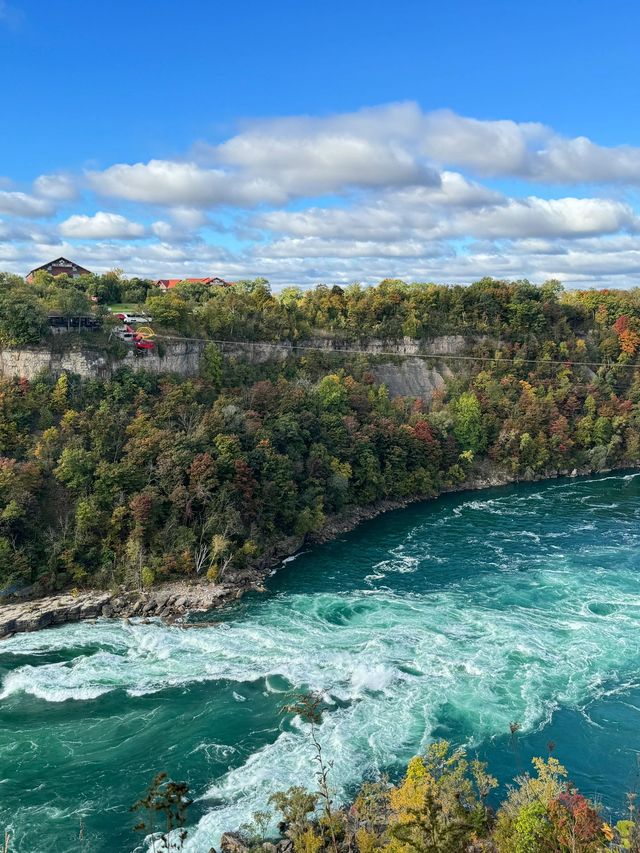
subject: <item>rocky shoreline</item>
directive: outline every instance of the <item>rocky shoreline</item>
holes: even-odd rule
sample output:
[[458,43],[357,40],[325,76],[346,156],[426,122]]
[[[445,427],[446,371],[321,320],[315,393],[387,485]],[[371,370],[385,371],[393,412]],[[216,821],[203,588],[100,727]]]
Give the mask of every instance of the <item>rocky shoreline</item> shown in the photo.
[[71,622],[101,618],[160,617],[170,622],[193,612],[210,610],[239,597],[241,589],[213,584],[189,586],[183,583],[175,583],[147,591],[133,592],[86,591],[62,593],[26,601],[18,601],[0,606],[0,639],[19,633],[39,630]]
[[[281,565],[284,559],[297,553],[304,547],[330,541],[352,530],[362,523],[384,513],[435,497],[416,496],[411,498],[382,501],[372,506],[355,508],[346,517],[329,519],[321,530],[309,537],[292,537],[280,543],[258,567],[230,574],[223,584],[209,583],[203,579],[192,582],[178,581],[146,590],[132,591],[122,588],[115,591],[73,591],[27,600],[21,600],[0,604],[0,640],[19,633],[39,630],[71,622],[101,618],[160,618],[169,623],[177,622],[186,627],[184,620],[189,614],[216,610],[240,598],[250,590],[264,591],[263,582],[274,567]],[[502,469],[486,464],[480,466],[470,478],[456,486],[445,489],[441,493],[480,490],[514,483],[519,481]],[[607,472],[575,469],[571,471],[550,471],[529,481],[540,481],[564,476],[575,477]]]

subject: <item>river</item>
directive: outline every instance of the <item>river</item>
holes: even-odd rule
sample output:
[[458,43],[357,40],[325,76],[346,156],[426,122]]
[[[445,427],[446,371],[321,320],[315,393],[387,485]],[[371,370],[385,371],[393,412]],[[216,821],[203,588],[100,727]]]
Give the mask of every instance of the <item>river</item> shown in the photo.
[[[448,496],[379,517],[342,538],[296,557],[269,580],[267,593],[252,595],[220,615],[220,624],[189,630],[159,624],[77,623],[0,642],[0,829],[11,829],[13,853],[84,851],[107,853],[145,849],[128,808],[159,770],[189,783],[196,801],[190,811],[188,853],[207,853],[223,829],[235,829],[266,803],[269,793],[296,783],[313,784],[312,754],[305,727],[279,713],[291,689],[320,690],[329,705],[319,730],[338,796],[347,797],[360,780],[382,772],[396,773],[432,737],[447,737],[488,761],[502,784],[529,767],[532,755],[546,755],[549,740],[574,781],[608,811],[622,817],[626,792],[636,788],[640,742],[640,475],[617,474],[589,479],[554,481]],[[508,731],[514,720],[521,725],[515,738]]]

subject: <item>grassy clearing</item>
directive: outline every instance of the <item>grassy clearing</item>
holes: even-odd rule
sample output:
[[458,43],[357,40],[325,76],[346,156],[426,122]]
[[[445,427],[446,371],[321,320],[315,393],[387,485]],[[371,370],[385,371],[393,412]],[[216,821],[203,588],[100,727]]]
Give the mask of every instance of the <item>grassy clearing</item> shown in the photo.
[[136,311],[139,311],[142,307],[140,303],[115,303],[107,305],[107,308],[111,311],[115,313],[132,313]]

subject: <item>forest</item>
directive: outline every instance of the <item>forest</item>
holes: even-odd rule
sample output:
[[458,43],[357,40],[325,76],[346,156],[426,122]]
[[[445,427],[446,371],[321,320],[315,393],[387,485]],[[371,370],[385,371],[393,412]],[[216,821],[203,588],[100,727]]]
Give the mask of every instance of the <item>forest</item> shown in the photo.
[[[345,287],[320,285],[308,290],[289,286],[274,294],[266,279],[244,280],[225,287],[183,281],[164,294],[149,279],[125,279],[118,269],[110,273],[72,278],[38,272],[30,285],[18,276],[0,272],[0,344],[15,346],[38,343],[48,336],[46,320],[48,311],[67,317],[93,313],[109,327],[109,306],[126,304],[153,317],[155,325],[166,334],[199,335],[216,340],[295,341],[322,332],[348,339],[413,337],[419,339],[443,334],[492,335],[506,341],[562,344],[597,330],[603,360],[634,354],[639,344],[640,290],[592,290],[564,292],[561,284],[553,279],[537,287],[526,280],[511,282],[485,278],[469,286],[412,283],[387,278],[375,287],[355,283]],[[621,318],[625,328],[612,329],[612,324]]]
[[480,466],[489,466],[513,479],[532,479],[577,470],[594,471],[637,465],[640,460],[640,290],[565,292],[555,280],[542,285],[484,279],[468,287],[383,281],[379,286],[288,288],[274,295],[264,278],[213,289],[185,283],[164,294],[155,291],[151,282],[124,280],[118,272],[72,280],[40,278],[30,285],[13,275],[0,276],[0,341],[3,346],[26,346],[47,340],[46,311],[77,313],[93,311],[110,323],[106,306],[123,301],[144,306],[160,335],[197,335],[214,340],[303,340],[307,335],[330,334],[356,339],[467,334],[471,360],[455,365],[446,387],[436,393],[428,407],[419,399],[393,397],[373,380],[371,356],[293,353],[284,362],[256,365],[224,357],[218,344],[207,343],[199,376],[189,380],[122,370],[108,381],[44,374],[33,381],[7,378],[0,383],[0,590],[56,590],[72,587],[143,587],[174,578],[224,580],[249,567],[264,566],[281,543],[315,536],[331,519],[347,516],[353,508],[433,496],[466,482]]

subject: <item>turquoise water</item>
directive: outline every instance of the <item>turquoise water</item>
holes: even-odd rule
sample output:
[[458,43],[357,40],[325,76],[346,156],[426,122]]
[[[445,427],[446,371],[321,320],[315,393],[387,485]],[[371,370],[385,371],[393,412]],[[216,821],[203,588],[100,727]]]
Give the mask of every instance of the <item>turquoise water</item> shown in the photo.
[[[545,754],[550,739],[576,782],[609,810],[623,812],[626,791],[637,787],[636,768],[640,737],[640,475],[610,475],[599,479],[551,482],[448,497],[380,517],[339,540],[297,557],[270,580],[267,593],[253,596],[223,614],[220,624],[188,630],[156,624],[78,624],[13,638],[0,644],[0,829],[10,826],[17,853],[144,850],[128,808],[160,769],[189,782],[197,800],[190,815],[188,853],[207,853],[223,828],[235,828],[265,803],[270,792],[297,782],[312,784],[313,764],[304,726],[279,714],[291,688],[321,690],[329,706],[319,730],[339,796],[346,796],[361,779],[382,771],[395,772],[433,736],[445,736],[489,760],[502,783],[529,766],[531,755]],[[509,736],[509,722],[522,724],[516,739]]]

